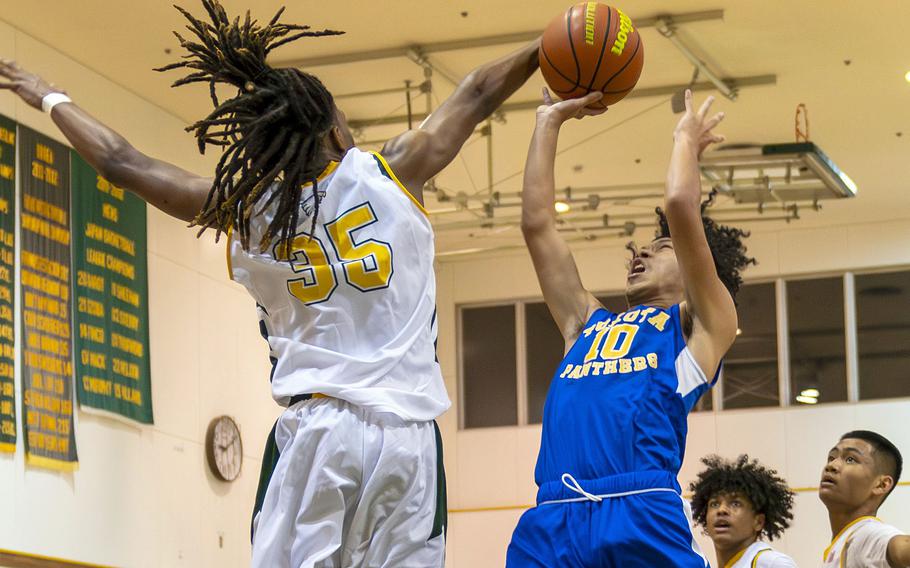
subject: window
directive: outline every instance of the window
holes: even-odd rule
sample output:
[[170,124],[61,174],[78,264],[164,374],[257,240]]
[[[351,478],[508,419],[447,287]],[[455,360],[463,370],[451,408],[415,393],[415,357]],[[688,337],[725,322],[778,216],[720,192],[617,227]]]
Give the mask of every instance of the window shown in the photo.
[[554,373],[564,354],[564,340],[544,302],[525,303],[527,382],[527,415],[529,424],[538,424],[542,422],[544,402]]
[[857,317],[859,374],[859,395],[861,399],[868,399],[910,396],[910,324],[910,272],[858,275],[855,279]]
[[735,342],[724,359],[723,392],[723,409],[779,406],[779,393],[775,288],[774,282],[743,286],[737,296],[737,310],[739,326]]
[[788,281],[787,286],[791,388],[792,401],[797,404],[809,404],[847,400],[843,279],[839,277],[821,279]]
[[[742,287],[737,298],[739,334],[724,360],[724,378],[721,390],[711,389],[698,401],[694,411],[811,404],[855,400],[858,392],[848,388],[848,362],[858,362],[859,400],[910,397],[910,271],[903,271],[750,284]],[[460,308],[461,372],[460,376],[462,428],[539,424],[542,420],[544,404],[554,372],[563,356],[564,341],[543,301],[514,301],[506,305]],[[609,310],[618,314],[628,309],[624,294],[598,295],[597,299]],[[787,322],[778,337],[777,285],[785,287]],[[778,344],[786,339],[789,361],[778,361]],[[847,325],[856,326],[856,350],[851,343],[847,344]],[[845,298],[845,278],[854,280],[855,295]],[[790,390],[791,401],[780,401],[781,388]],[[856,322],[844,319],[855,308]],[[783,379],[779,369],[790,370]]]
[[468,428],[517,425],[517,387],[516,342],[516,313],[514,304],[499,306],[471,308],[461,310],[462,396],[463,427]]

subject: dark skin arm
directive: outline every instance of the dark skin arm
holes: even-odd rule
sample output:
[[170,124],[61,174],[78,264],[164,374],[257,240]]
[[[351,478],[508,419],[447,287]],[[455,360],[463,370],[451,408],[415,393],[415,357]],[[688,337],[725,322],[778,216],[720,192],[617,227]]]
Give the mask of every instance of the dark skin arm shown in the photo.
[[[114,184],[131,191],[150,204],[172,216],[185,221],[191,221],[201,209],[212,184],[212,179],[191,173],[176,166],[149,156],[136,149],[125,139],[73,103],[60,103],[52,109],[51,118],[76,151],[101,175]],[[64,92],[20,67],[14,62],[0,58],[0,89],[11,90],[31,106],[40,110],[43,97],[51,92]]]
[[442,103],[417,129],[408,131],[388,141],[381,152],[402,183],[418,201],[423,202],[423,185],[452,161],[479,124],[485,120],[537,70],[538,64],[539,39],[521,49],[502,58],[477,68],[464,78],[451,96]]
[[905,535],[895,537],[890,540],[887,549],[887,560],[892,568],[906,568],[910,567],[910,536]]

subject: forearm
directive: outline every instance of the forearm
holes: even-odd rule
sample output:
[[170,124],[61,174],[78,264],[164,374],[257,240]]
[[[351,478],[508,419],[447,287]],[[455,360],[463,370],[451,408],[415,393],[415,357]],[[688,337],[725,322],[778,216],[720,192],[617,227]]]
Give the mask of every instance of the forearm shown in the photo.
[[173,165],[148,156],[136,149],[123,137],[74,104],[67,103],[56,106],[52,113],[52,119],[76,151],[102,176],[115,185],[128,189],[153,206],[174,217],[188,221],[192,220],[201,208],[210,186],[210,181]]
[[466,89],[477,103],[476,109],[478,122],[489,116],[507,99],[519,88],[523,85],[539,66],[538,55],[540,40],[538,39],[519,50],[502,58],[479,67],[469,74],[460,84],[459,89]]
[[560,123],[550,117],[539,115],[529,148],[523,179],[522,204],[522,229],[527,232],[541,229],[555,224],[555,180],[554,167]]
[[56,106],[52,114],[52,120],[78,153],[104,177],[116,185],[127,185],[129,180],[124,167],[127,162],[135,159],[136,150],[119,134],[101,123],[75,104],[68,103]]
[[667,178],[665,194],[666,207],[669,215],[671,209],[695,209],[700,213],[701,187],[700,172],[698,166],[698,148],[696,142],[684,138],[675,142],[673,148]]

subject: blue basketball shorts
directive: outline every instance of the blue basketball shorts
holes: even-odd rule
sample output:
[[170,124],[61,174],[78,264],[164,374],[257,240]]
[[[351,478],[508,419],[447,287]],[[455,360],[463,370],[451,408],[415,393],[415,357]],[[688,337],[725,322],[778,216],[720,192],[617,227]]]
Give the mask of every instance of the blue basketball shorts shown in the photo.
[[506,567],[511,568],[540,567],[657,568],[710,568],[709,564],[693,538],[691,516],[688,504],[681,496],[674,476],[668,472],[637,472],[590,480],[577,481],[566,473],[562,480],[543,484],[538,492],[537,505],[523,514],[514,532],[508,549]]

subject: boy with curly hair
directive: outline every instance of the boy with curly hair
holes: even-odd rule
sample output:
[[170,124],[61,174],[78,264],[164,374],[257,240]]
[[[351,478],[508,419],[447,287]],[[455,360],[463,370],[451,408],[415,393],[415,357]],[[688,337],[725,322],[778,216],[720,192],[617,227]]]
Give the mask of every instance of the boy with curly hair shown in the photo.
[[796,568],[793,559],[773,549],[762,537],[770,541],[780,536],[789,526],[792,519],[793,494],[778,473],[744,454],[732,461],[714,455],[701,459],[706,468],[690,486],[694,520],[703,527],[714,543],[718,566],[725,568]]

